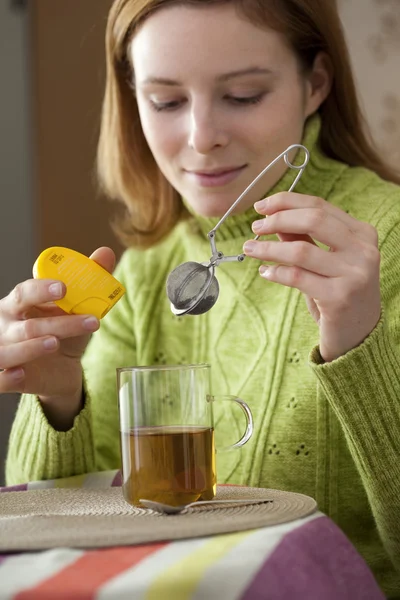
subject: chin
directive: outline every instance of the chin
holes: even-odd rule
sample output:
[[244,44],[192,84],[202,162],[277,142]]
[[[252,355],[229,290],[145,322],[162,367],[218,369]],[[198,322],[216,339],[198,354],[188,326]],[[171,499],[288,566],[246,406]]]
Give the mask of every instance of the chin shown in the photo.
[[[219,200],[214,200],[209,199],[205,201],[204,198],[190,203],[191,208],[197,215],[208,218],[221,218],[230,208],[234,202],[236,198],[230,199],[225,203],[223,203]],[[239,206],[235,209],[234,214],[238,214],[244,212],[245,208],[243,206]]]
[[[229,210],[233,203],[233,201],[231,204],[224,206],[209,205],[209,206],[202,204],[197,205],[193,205],[193,211],[200,216],[208,218],[221,218]],[[231,215],[243,214],[250,206],[240,206],[238,205]]]
[[197,214],[204,217],[214,218],[218,218],[223,216],[227,211],[228,209],[225,210],[221,208],[219,209],[215,207],[209,206],[211,207],[204,207],[202,206],[195,209]]

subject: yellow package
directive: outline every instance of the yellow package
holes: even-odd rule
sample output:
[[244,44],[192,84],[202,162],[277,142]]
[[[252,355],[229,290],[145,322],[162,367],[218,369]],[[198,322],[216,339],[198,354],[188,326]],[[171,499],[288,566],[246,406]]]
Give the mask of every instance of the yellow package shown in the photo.
[[63,282],[67,289],[65,297],[55,302],[61,309],[70,314],[90,314],[95,316],[99,319],[103,318],[125,293],[125,289],[119,281],[94,261],[79,252],[63,247],[52,247],[43,251],[37,259],[33,268],[33,277],[39,279],[55,279]]

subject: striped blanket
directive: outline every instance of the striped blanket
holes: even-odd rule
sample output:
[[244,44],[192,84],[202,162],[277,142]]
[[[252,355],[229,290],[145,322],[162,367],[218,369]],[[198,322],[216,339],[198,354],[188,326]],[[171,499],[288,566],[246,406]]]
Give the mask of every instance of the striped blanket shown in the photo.
[[[119,547],[87,551],[70,548],[59,548],[47,551],[0,555],[0,600],[239,600],[384,600],[383,596],[366,564],[346,537],[332,521],[318,511],[310,517],[281,525],[254,530],[202,538],[129,547]],[[33,483],[7,488],[0,488],[0,492],[62,487],[100,487],[121,485],[120,472],[108,471],[63,479]]]

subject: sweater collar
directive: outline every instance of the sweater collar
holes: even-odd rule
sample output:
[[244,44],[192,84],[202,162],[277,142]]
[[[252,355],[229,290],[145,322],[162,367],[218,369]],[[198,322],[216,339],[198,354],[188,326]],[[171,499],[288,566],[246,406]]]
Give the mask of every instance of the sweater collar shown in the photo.
[[[317,113],[306,121],[302,144],[310,151],[310,160],[303,174],[294,191],[300,193],[324,198],[328,198],[336,182],[347,168],[345,164],[329,158],[321,152],[319,145],[319,140],[321,128],[321,116]],[[245,213],[229,216],[218,231],[218,240],[226,240],[251,236],[251,226],[254,221],[260,218],[252,206]],[[264,194],[270,196],[289,189],[299,171],[288,168],[282,177],[274,187]],[[200,231],[205,235],[216,226],[221,217],[205,217],[194,214],[192,209],[184,202],[197,224]],[[295,159],[293,164],[301,164],[304,159],[303,153],[299,152]]]

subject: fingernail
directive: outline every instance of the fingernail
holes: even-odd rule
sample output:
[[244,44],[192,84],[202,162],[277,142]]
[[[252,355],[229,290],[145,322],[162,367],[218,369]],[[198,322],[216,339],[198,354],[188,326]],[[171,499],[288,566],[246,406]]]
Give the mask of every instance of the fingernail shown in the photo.
[[248,241],[244,244],[243,248],[246,253],[251,253],[255,250],[256,246],[256,243],[252,241]]
[[86,330],[91,331],[96,331],[99,327],[99,321],[96,317],[92,316],[90,316],[83,321],[83,325]]
[[61,283],[54,283],[49,286],[49,291],[51,295],[55,298],[61,298],[63,294],[63,290],[62,285]]
[[24,369],[20,368],[13,368],[15,369],[11,369],[8,371],[10,376],[13,380],[18,381],[23,379],[25,375]]
[[256,233],[260,232],[262,229],[264,224],[264,220],[259,220],[261,221],[257,221],[253,222],[252,227],[253,231]]
[[271,274],[271,270],[270,267],[264,265],[259,268],[259,272],[262,277],[269,278],[267,277]]
[[267,205],[267,204],[266,200],[260,200],[254,204],[254,207],[256,211],[261,211],[266,209]]
[[56,348],[58,344],[57,339],[53,337],[49,337],[44,340],[43,341],[43,345],[46,350],[52,350]]

